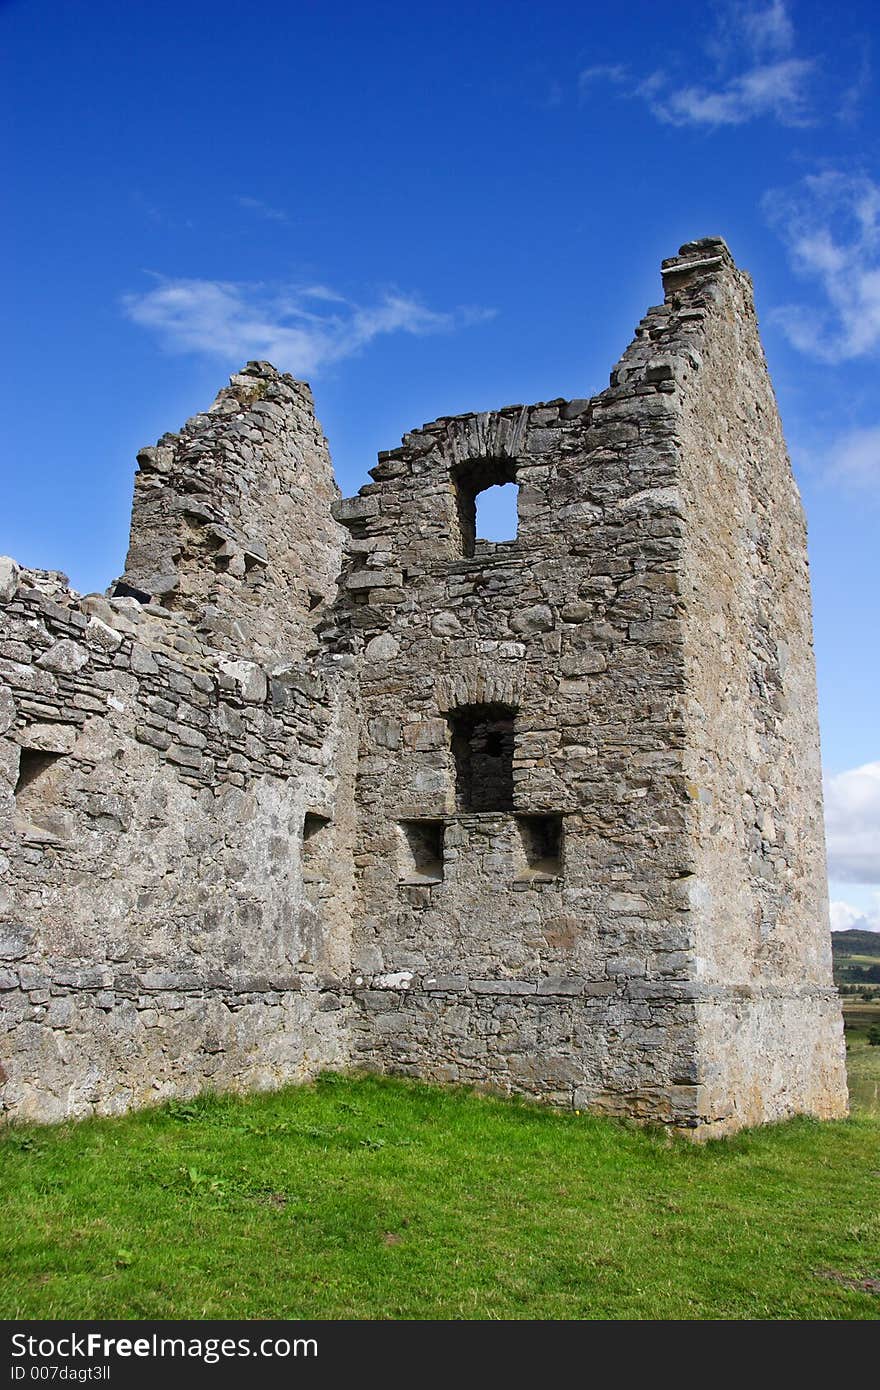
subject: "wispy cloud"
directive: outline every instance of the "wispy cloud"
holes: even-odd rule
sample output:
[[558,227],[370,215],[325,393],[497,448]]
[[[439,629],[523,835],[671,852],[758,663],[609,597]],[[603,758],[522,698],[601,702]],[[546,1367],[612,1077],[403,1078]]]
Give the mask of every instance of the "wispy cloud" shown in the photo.
[[825,474],[828,480],[853,489],[880,492],[880,425],[850,431],[839,438],[832,446]]
[[862,105],[872,85],[873,75],[870,50],[866,45],[861,52],[858,70],[852,80],[845,85],[840,93],[836,115],[839,122],[844,125],[853,125],[860,115]]
[[631,85],[631,74],[626,66],[619,64],[599,64],[584,69],[579,73],[578,80],[579,89],[583,92],[587,91],[592,84],[607,81],[619,85]]
[[400,332],[417,336],[449,331],[493,317],[491,310],[461,308],[451,312],[432,311],[411,296],[388,290],[372,305],[355,304],[326,286],[291,287],[197,279],[155,277],[157,282],[150,290],[123,296],[123,310],[133,322],[154,332],[169,351],[213,356],[234,363],[247,358],[266,359],[294,374],[309,374],[358,352],[379,336]]
[[655,116],[663,122],[677,126],[698,125],[714,127],[743,125],[757,118],[769,116],[786,126],[802,126],[810,123],[806,93],[806,83],[814,67],[813,60],[790,58],[774,63],[757,65],[719,85],[696,85],[661,91],[648,99]]
[[793,47],[795,39],[794,29],[785,0],[771,0],[770,4],[738,3],[733,5],[729,13],[733,26],[741,29],[743,42],[751,52],[758,54],[787,52]]
[[880,186],[868,176],[830,170],[806,177],[793,188],[770,191],[763,200],[764,213],[783,239],[796,273],[811,281],[824,302],[817,308],[792,304],[775,310],[774,317],[795,347],[826,362],[836,363],[869,354],[880,345]]
[[829,877],[842,883],[865,884],[880,884],[880,762],[874,762],[825,778],[825,819]]
[[284,223],[288,222],[289,218],[287,213],[258,198],[242,195],[238,195],[235,200],[242,209],[252,212],[265,220]]
[[875,894],[873,905],[866,909],[841,900],[832,900],[830,904],[831,931],[841,931],[854,929],[880,932],[880,894]]
[[595,65],[580,72],[579,88],[582,95],[598,82],[612,83],[621,95],[643,100],[656,118],[667,125],[715,128],[741,125],[766,116],[788,126],[810,125],[809,84],[817,65],[813,59],[795,54],[795,34],[785,0],[731,0],[717,9],[715,29],[705,44],[713,74],[697,83],[684,83],[673,73],[661,69],[641,78],[620,64]]

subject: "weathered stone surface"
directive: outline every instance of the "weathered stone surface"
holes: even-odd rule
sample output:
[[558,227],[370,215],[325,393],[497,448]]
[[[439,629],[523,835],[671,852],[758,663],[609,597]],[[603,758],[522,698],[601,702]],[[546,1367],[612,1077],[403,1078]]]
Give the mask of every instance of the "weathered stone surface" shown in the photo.
[[37,665],[48,670],[67,675],[75,674],[88,664],[90,658],[88,652],[75,642],[67,639],[62,639],[54,644],[37,659]]
[[71,752],[76,742],[79,730],[77,725],[59,723],[27,723],[17,735],[19,742],[28,749],[59,754],[66,754]]
[[223,674],[231,678],[242,699],[247,702],[260,704],[265,701],[268,689],[266,672],[255,663],[242,660],[234,661],[220,659],[219,668]]
[[402,584],[402,575],[398,570],[367,570],[355,571],[346,576],[346,587],[350,589],[363,589],[392,588]]
[[15,598],[18,590],[20,575],[20,566],[9,556],[0,556],[0,602],[8,602]]
[[9,960],[20,960],[26,956],[34,937],[34,928],[20,922],[5,922],[0,924],[0,959]]
[[546,604],[539,604],[524,609],[515,611],[510,617],[510,626],[513,631],[524,634],[549,631],[554,627],[554,619],[552,609]]
[[87,638],[95,644],[110,652],[114,651],[120,646],[122,639],[122,633],[96,615],[92,615],[89,619],[87,630]]
[[400,647],[398,642],[390,633],[383,633],[367,643],[364,654],[368,660],[385,661],[392,661],[399,653]]
[[[668,264],[666,304],[650,311],[605,392],[594,400],[440,420],[412,433],[380,463],[360,502],[337,511],[356,531],[335,622],[354,638],[365,610],[356,594],[378,562],[407,575],[403,593],[384,629],[401,647],[391,670],[364,664],[359,675],[363,734],[357,795],[363,914],[353,933],[359,959],[375,951],[387,973],[416,968],[410,988],[355,1018],[354,1056],[364,1064],[502,1087],[715,1133],[798,1111],[835,1115],[846,1107],[840,1024],[831,984],[802,519],[757,334],[748,279],[736,270],[722,242],[687,248],[688,270]],[[518,538],[501,546],[474,539],[467,510],[479,488],[513,480],[520,488]],[[490,741],[511,761],[492,801],[463,808],[460,791]],[[730,985],[759,981],[758,992],[732,1006]],[[691,982],[708,963],[712,984],[699,1000]],[[785,671],[777,653],[793,632],[795,653]],[[755,791],[754,809],[742,812],[742,787]],[[699,880],[705,891],[681,894],[681,885]],[[780,816],[797,834],[780,837]],[[772,764],[760,761],[771,738]]]
[[0,686],[0,735],[6,734],[14,724],[16,717],[16,705],[11,690],[5,686]]
[[325,438],[315,417],[310,388],[264,362],[251,362],[221,391],[210,410],[189,420],[178,435],[168,435],[138,455],[133,522],[124,583],[159,599],[166,608],[209,626],[223,641],[217,643],[234,656],[266,664],[282,654],[302,657],[312,644],[314,630],[332,596],[340,565],[343,532],[330,513],[339,498]]
[[[665,304],[650,310],[600,396],[436,420],[383,455],[358,498],[340,500],[308,388],[264,363],[248,363],[208,410],[140,454],[125,587],[114,597],[72,595],[63,576],[0,559],[0,1005],[4,1027],[2,1108],[13,1117],[44,1119],[120,1110],[199,1090],[265,1088],[350,1064],[500,1088],[712,1135],[798,1112],[841,1115],[846,1105],[840,1013],[830,971],[815,696],[803,520],[757,333],[749,283],[713,238],[664,263]],[[518,538],[497,545],[476,536],[475,496],[503,481],[519,485]]]

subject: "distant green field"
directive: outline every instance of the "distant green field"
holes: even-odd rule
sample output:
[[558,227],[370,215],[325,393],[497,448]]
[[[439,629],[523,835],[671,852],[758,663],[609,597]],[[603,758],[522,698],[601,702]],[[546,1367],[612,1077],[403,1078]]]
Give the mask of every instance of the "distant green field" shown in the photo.
[[[847,1029],[847,1070],[852,1113],[874,1114],[880,1117],[880,1046],[869,1046],[866,1029],[851,1030]],[[880,1007],[878,1007],[873,1021],[880,1022]]]
[[865,1031],[873,1024],[880,1023],[880,995],[875,999],[869,1002],[856,998],[846,997],[842,999],[844,1021],[848,1034],[851,1029],[859,1029]]
[[860,984],[876,992],[880,1002],[880,932],[852,930],[841,932],[834,932],[831,937],[834,978],[838,986],[846,984]]
[[873,996],[869,1002],[859,995],[843,995],[842,1000],[847,1049],[847,1069],[851,1106],[854,1113],[868,1113],[880,1116],[880,1046],[869,1044],[868,1031],[872,1025],[880,1025],[880,991],[872,991]]
[[0,1315],[8,1318],[701,1319],[877,1319],[880,1299],[869,1291],[880,1274],[880,1120],[867,1114],[828,1124],[803,1118],[699,1146],[612,1120],[551,1110],[402,1080],[328,1077],[310,1085],[248,1098],[203,1098],[133,1115],[44,1128],[11,1128],[1,1137]]

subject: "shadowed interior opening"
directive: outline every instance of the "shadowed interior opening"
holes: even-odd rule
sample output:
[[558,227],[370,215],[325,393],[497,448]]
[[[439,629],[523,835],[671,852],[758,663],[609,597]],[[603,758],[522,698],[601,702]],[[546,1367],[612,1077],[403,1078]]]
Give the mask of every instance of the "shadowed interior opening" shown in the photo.
[[401,820],[398,825],[400,836],[400,881],[404,883],[435,883],[443,880],[443,851],[445,827],[442,820]]
[[560,813],[518,815],[517,820],[523,852],[524,864],[521,877],[532,879],[543,879],[559,877],[562,872],[562,836],[563,822]]
[[18,777],[15,788],[15,797],[21,804],[24,793],[31,792],[23,798],[32,804],[38,799],[40,784],[45,781],[46,775],[63,755],[58,753],[22,748],[20,752]]
[[302,837],[302,858],[303,876],[305,880],[321,881],[328,877],[330,869],[329,855],[332,835],[332,823],[330,817],[317,812],[306,812],[304,819]]
[[459,811],[509,811],[513,809],[514,710],[504,705],[483,704],[463,707],[448,715],[456,781],[456,806]]
[[63,753],[23,747],[19,751],[19,766],[14,792],[16,807],[16,824],[19,831],[38,829],[55,838],[65,838],[68,830],[62,803],[67,780],[66,758]]

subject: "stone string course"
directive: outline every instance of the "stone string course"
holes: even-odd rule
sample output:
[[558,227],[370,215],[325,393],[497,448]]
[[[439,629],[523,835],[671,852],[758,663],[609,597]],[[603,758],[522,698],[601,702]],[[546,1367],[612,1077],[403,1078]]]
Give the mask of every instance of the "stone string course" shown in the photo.
[[[340,499],[307,386],[256,362],[234,377],[210,410],[140,454],[127,571],[105,596],[72,594],[63,576],[0,561],[0,1094],[8,1116],[44,1119],[121,1110],[208,1087],[247,1090],[351,1066],[470,1083],[662,1122],[701,1137],[794,1113],[845,1114],[842,1026],[831,974],[805,527],[755,324],[750,284],[719,240],[706,240],[664,263],[665,303],[650,310],[600,396],[436,420],[382,455],[356,498]],[[483,706],[513,722],[512,807],[470,811],[456,792],[455,717]],[[518,486],[519,529],[513,542],[472,541],[473,493],[512,478]]]

